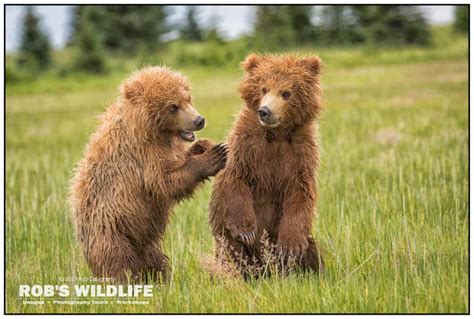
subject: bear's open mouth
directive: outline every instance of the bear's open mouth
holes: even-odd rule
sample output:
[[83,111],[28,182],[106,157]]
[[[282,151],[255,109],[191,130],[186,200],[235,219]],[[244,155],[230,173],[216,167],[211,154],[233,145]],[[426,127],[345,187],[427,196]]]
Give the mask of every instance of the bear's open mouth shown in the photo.
[[186,141],[191,141],[191,142],[195,140],[195,136],[193,132],[184,130],[180,130],[179,133],[182,139]]

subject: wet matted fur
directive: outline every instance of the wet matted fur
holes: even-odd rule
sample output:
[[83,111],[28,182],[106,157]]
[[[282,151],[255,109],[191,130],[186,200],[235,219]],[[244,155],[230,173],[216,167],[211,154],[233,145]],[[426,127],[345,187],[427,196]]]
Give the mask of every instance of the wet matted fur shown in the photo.
[[[261,260],[261,235],[267,231],[270,240],[284,256],[292,256],[297,258],[300,269],[320,271],[323,265],[322,255],[310,233],[315,215],[317,195],[316,172],[319,165],[319,155],[316,137],[317,131],[316,120],[321,109],[321,90],[319,78],[321,62],[317,55],[300,58],[295,56],[251,55],[242,64],[245,74],[240,86],[241,96],[245,102],[245,106],[240,112],[228,138],[229,158],[226,167],[216,176],[210,204],[210,223],[214,237],[219,240],[223,238],[228,243],[229,251],[228,255],[239,255],[233,261],[239,264],[254,264],[257,269]],[[258,112],[264,106],[271,110],[273,119],[267,123],[262,122]]]
[[137,72],[122,83],[117,101],[108,107],[100,119],[100,124],[92,136],[83,158],[78,165],[71,183],[70,200],[77,237],[83,249],[85,258],[95,276],[103,276],[124,279],[129,275],[137,279],[148,271],[156,275],[166,275],[168,268],[168,259],[162,251],[161,243],[172,207],[177,202],[190,196],[193,192],[207,177],[215,175],[225,164],[227,149],[206,139],[197,140],[191,147],[179,134],[184,130],[193,130],[193,120],[199,115],[192,105],[189,85],[183,76],[166,68],[158,67],[148,67]]

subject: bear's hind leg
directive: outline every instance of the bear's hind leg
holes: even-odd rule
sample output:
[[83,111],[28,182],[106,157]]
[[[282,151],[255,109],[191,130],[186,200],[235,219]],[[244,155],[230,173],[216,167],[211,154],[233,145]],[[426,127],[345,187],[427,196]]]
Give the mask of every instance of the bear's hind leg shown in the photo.
[[147,272],[148,272],[147,276],[150,275],[153,281],[159,280],[163,280],[167,278],[170,272],[169,259],[162,251],[162,250],[158,244],[151,244],[145,252],[145,256],[147,267]]
[[318,273],[322,272],[324,269],[323,253],[314,239],[310,235],[308,238],[308,243],[309,245],[306,252],[302,258],[300,264],[304,270],[309,270]]
[[129,274],[133,280],[137,279],[145,265],[142,260],[137,254],[134,248],[127,239],[118,237],[99,240],[96,240],[97,244],[89,250],[89,254],[86,258],[94,275],[98,277],[110,277],[120,281],[126,281]]

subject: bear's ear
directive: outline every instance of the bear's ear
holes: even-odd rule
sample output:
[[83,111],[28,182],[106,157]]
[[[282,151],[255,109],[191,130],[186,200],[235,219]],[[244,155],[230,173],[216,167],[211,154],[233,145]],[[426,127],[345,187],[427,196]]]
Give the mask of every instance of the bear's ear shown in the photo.
[[256,68],[264,59],[264,57],[256,54],[251,54],[244,60],[246,61],[241,62],[241,66],[245,71],[250,72]]
[[143,85],[138,81],[126,81],[122,83],[120,87],[120,91],[123,97],[128,100],[133,100],[138,98],[143,95],[144,89]]
[[322,64],[322,63],[321,59],[317,56],[309,56],[298,60],[298,64],[302,66],[308,70],[313,76],[319,75],[321,70]]

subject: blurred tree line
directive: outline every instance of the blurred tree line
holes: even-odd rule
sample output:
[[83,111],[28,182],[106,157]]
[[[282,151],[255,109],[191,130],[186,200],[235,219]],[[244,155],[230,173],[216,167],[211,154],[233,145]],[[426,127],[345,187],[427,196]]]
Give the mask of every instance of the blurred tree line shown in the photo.
[[[70,69],[96,73],[106,72],[108,68],[107,63],[109,55],[145,56],[149,57],[166,52],[174,58],[177,64],[221,65],[240,60],[249,50],[274,51],[304,47],[348,46],[355,45],[384,46],[429,45],[431,40],[431,29],[418,6],[402,5],[356,5],[314,6],[302,5],[256,6],[252,33],[231,41],[226,41],[219,30],[216,16],[203,23],[201,23],[199,6],[187,6],[181,21],[175,22],[169,21],[174,9],[170,6],[148,5],[82,5],[73,7],[70,33],[68,45],[74,57]],[[33,8],[29,5],[23,19],[23,28],[19,53],[18,66],[39,71],[45,70],[51,63],[51,47],[46,33],[41,29],[39,16],[35,13]],[[453,28],[458,32],[468,33],[469,21],[469,5],[456,6]]]
[[35,13],[32,7],[27,7],[23,20],[23,26],[20,43],[19,50],[21,53],[18,62],[21,67],[37,70],[42,70],[46,68],[50,65],[51,61],[50,51],[51,47],[48,36],[40,27],[40,19]]
[[456,7],[455,13],[454,28],[455,30],[462,33],[468,33],[469,31],[469,5],[459,5],[457,6]]
[[375,44],[379,46],[402,45],[426,45],[430,43],[430,27],[417,6],[376,5],[360,6],[342,6],[325,6],[317,10],[312,6],[262,6],[257,9],[257,17],[254,30],[255,44],[262,49],[266,47],[276,49],[283,45],[289,46],[302,45],[336,46],[362,44]]

